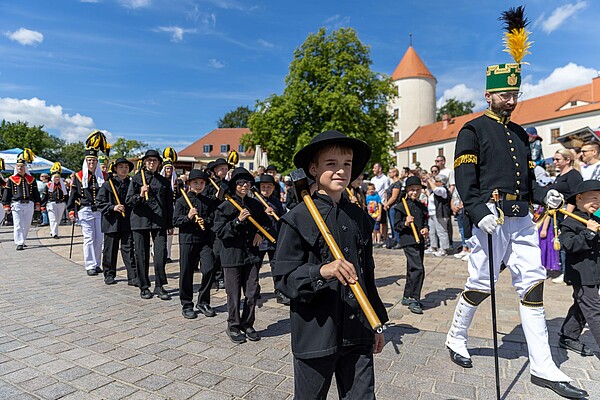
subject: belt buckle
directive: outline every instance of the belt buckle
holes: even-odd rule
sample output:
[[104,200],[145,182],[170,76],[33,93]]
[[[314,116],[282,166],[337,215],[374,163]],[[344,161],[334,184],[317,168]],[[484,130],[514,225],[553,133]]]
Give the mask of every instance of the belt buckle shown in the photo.
[[513,201],[517,200],[517,195],[513,194],[505,194],[505,199],[509,201]]

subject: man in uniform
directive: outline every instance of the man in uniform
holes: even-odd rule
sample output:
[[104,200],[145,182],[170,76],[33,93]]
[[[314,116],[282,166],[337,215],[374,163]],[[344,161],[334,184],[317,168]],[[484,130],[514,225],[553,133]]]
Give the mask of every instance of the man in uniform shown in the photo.
[[[178,179],[173,163],[177,160],[177,155],[172,148],[168,147],[163,153],[163,162],[160,174],[170,182],[173,196],[173,204],[175,204],[177,200],[181,195],[180,189],[184,187],[182,179]],[[172,252],[172,245],[174,234],[174,229],[168,231],[167,238],[167,257],[166,262],[171,264],[172,260],[171,258]]]
[[[5,168],[4,158],[0,158],[0,203],[3,196],[5,187],[6,187],[6,180],[5,182],[3,175],[2,177],[2,172]],[[5,222],[6,214],[4,210],[4,207],[0,207],[0,227],[3,226],[4,222]]]
[[[486,90],[485,97],[489,106],[485,114],[465,124],[459,133],[456,144],[454,165],[456,185],[462,199],[467,214],[473,222],[473,236],[470,240],[471,251],[468,263],[469,276],[456,308],[446,342],[452,361],[464,368],[472,368],[472,362],[466,346],[467,332],[479,304],[490,295],[489,252],[493,251],[494,269],[493,283],[497,281],[501,263],[505,264],[512,274],[512,282],[520,298],[520,313],[522,326],[527,343],[530,363],[531,383],[548,388],[565,397],[578,398],[587,396],[586,392],[571,385],[569,377],[560,371],[552,359],[548,338],[543,301],[543,288],[546,272],[542,265],[537,231],[528,210],[530,202],[543,203],[552,208],[558,208],[563,200],[556,190],[549,191],[537,185],[527,135],[523,128],[510,120],[511,114],[515,108],[520,94],[521,66],[519,57],[515,63],[494,65],[487,68]],[[516,16],[522,18],[522,8],[508,10],[503,16],[505,20]],[[515,24],[521,28],[506,29],[511,32],[521,29],[521,35],[525,30],[526,20],[520,20]],[[504,213],[504,223],[499,219],[500,211]],[[491,250],[488,246],[488,235],[491,235]]]
[[32,162],[35,156],[30,149],[24,149],[23,153],[19,154],[17,158],[14,175],[8,178],[2,199],[5,213],[12,213],[14,230],[14,240],[17,250],[23,250],[31,224],[34,211],[40,211],[40,206],[41,202],[40,195],[35,178],[28,173],[27,163]]

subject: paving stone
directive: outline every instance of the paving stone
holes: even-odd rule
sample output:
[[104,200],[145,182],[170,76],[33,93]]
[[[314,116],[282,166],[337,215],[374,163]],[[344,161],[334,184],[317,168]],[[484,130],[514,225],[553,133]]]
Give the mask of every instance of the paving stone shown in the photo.
[[58,382],[58,383],[48,386],[36,391],[36,394],[45,399],[52,400],[60,399],[65,396],[76,391],[76,389],[64,383]]
[[172,380],[167,378],[163,376],[155,375],[151,375],[136,382],[136,385],[149,391],[156,391],[164,387],[173,382]]
[[103,399],[110,400],[119,400],[124,398],[138,391],[137,389],[131,386],[124,384],[120,382],[113,382],[92,391],[91,394],[95,395]]
[[162,388],[158,391],[161,395],[165,396],[170,399],[177,400],[185,400],[190,398],[200,391],[201,388],[192,384],[185,382],[174,382]]
[[24,399],[28,400],[37,398],[23,391],[17,387],[0,381],[0,398],[3,399],[20,399],[18,400]]
[[94,372],[88,374],[73,380],[71,384],[76,387],[84,390],[89,392],[110,383],[114,381],[114,380],[108,377],[99,374]]

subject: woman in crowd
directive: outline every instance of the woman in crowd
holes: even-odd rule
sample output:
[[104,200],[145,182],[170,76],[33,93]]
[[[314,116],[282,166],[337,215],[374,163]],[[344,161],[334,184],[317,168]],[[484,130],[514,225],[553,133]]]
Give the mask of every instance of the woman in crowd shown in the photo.
[[[388,174],[389,179],[390,177],[391,184],[386,190],[387,199],[384,203],[384,208],[388,213],[389,218],[390,222],[390,226],[394,227],[394,219],[396,211],[394,205],[401,201],[401,197],[402,181],[399,176],[399,170],[396,168],[391,168]],[[399,232],[392,228],[392,237],[395,243],[392,248],[396,249],[400,249],[399,240]]]

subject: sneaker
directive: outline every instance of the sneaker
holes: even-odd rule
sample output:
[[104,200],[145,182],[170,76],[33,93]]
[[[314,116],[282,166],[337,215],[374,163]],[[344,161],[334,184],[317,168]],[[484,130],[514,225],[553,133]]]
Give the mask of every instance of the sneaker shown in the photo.
[[454,257],[458,259],[462,259],[466,254],[469,254],[463,250],[462,251],[453,255]]
[[401,301],[401,304],[405,306],[408,306],[410,303],[410,298],[407,297],[403,297]]
[[197,318],[197,315],[193,308],[186,308],[182,309],[182,314],[185,319],[193,319]]
[[559,347],[570,350],[582,356],[591,356],[595,353],[585,345],[578,340],[574,340],[563,337],[559,337]]
[[86,270],[87,275],[90,276],[94,276],[98,275],[98,274],[95,269],[90,269]]
[[433,254],[438,251],[436,250],[435,250],[432,248],[428,248],[423,252],[426,254]]
[[117,283],[113,276],[108,276],[104,279],[104,283],[107,285],[112,285]]
[[280,292],[278,291],[276,291],[276,293],[277,303],[289,306],[290,304],[290,298],[289,298]]
[[463,261],[468,261],[469,259],[470,253],[466,253],[461,259]]
[[418,301],[414,299],[410,299],[410,302],[408,306],[409,310],[413,313],[418,314],[423,314],[423,311],[422,306],[419,301]]
[[552,279],[552,282],[555,283],[564,283],[564,274],[562,274],[557,277]]
[[250,327],[245,329],[245,333],[248,340],[253,341],[258,341],[261,339],[259,335],[255,330],[254,328]]
[[377,243],[379,242],[373,244],[375,245],[372,245],[376,248],[380,248],[382,247],[382,243]]
[[443,257],[447,256],[447,254],[445,250],[440,250],[438,251],[433,253],[434,256],[439,257]]
[[246,337],[239,329],[235,328],[227,328],[226,332],[232,342],[236,344],[241,344],[246,342]]

